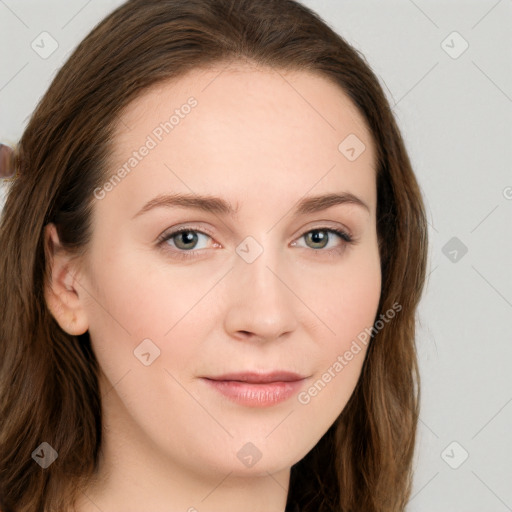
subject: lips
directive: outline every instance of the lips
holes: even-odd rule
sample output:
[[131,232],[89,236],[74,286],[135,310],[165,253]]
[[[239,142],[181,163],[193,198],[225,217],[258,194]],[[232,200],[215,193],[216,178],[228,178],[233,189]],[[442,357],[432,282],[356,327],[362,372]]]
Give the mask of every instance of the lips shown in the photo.
[[296,382],[304,379],[305,377],[293,372],[281,371],[275,371],[270,373],[248,372],[231,373],[213,377],[204,377],[209,380],[220,381],[233,381],[257,384],[261,384],[277,382]]
[[303,385],[306,378],[296,373],[284,371],[274,371],[269,373],[251,372],[246,372],[232,373],[211,377],[203,377],[202,380],[213,389],[231,401],[241,406],[254,408],[269,407],[275,406],[290,399],[295,394],[299,392]]

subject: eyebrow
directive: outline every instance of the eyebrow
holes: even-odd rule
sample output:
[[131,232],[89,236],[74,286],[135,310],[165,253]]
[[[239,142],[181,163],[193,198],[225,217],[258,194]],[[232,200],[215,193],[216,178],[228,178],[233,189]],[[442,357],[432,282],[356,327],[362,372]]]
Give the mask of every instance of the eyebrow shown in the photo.
[[[145,204],[131,219],[135,218],[151,210],[161,207],[178,207],[195,209],[217,214],[234,217],[238,214],[240,206],[238,202],[235,208],[227,201],[219,197],[205,195],[187,194],[178,193],[174,194],[163,194],[156,197]],[[370,209],[366,203],[354,194],[347,192],[342,192],[306,197],[299,201],[294,210],[295,214],[302,215],[322,211],[336,205],[346,204],[359,206],[370,212]]]

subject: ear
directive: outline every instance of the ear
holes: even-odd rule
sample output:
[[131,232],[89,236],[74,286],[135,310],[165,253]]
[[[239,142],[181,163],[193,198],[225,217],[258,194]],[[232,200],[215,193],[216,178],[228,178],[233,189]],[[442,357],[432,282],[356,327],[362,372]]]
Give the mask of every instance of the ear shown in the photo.
[[56,228],[52,222],[44,227],[44,239],[45,253],[49,270],[49,275],[44,285],[44,295],[48,308],[57,322],[64,331],[72,335],[82,335],[89,329],[85,306],[85,291],[80,285],[80,276],[78,272],[78,266],[69,253],[61,245]]

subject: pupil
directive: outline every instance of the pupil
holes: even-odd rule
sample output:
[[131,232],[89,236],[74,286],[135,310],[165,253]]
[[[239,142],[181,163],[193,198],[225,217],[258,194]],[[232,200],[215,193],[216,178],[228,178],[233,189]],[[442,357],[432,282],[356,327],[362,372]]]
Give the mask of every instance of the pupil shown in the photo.
[[310,236],[314,244],[320,244],[323,248],[325,245],[324,241],[325,243],[327,240],[327,236],[325,232],[320,230],[316,230],[311,232]]
[[196,241],[197,236],[194,232],[188,231],[184,232],[182,232],[177,240],[181,243],[183,243],[183,245],[192,244]]

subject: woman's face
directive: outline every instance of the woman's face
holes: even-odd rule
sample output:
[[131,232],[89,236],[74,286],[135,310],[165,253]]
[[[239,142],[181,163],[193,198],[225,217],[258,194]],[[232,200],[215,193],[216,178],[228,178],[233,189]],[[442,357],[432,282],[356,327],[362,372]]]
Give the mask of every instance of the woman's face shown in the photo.
[[[75,282],[102,375],[106,453],[120,461],[122,446],[130,446],[131,459],[143,464],[155,463],[198,474],[266,475],[288,469],[309,452],[340,414],[356,386],[367,348],[356,337],[373,325],[382,288],[376,228],[376,185],[375,150],[360,114],[338,87],[314,74],[259,69],[242,66],[195,71],[183,78],[158,86],[131,104],[118,123],[109,172],[110,182],[95,191],[93,237],[85,268]],[[294,383],[252,384],[210,380],[230,373],[292,372],[302,379]],[[292,376],[273,375],[268,379],[279,382]]]

